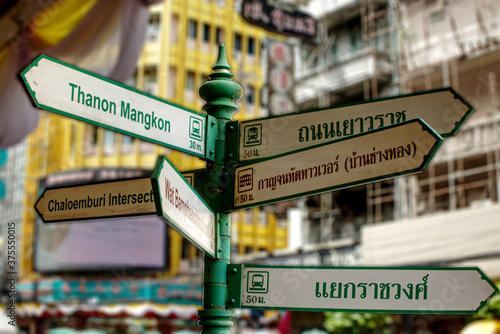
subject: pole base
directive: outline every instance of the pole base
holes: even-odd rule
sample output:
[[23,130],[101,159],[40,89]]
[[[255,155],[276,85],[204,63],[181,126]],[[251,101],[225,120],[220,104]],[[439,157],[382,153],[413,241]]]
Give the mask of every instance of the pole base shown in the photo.
[[202,327],[201,334],[230,334],[230,329],[233,325],[232,319],[234,316],[234,311],[221,309],[206,309],[204,310],[199,310],[198,315],[200,318],[198,325]]

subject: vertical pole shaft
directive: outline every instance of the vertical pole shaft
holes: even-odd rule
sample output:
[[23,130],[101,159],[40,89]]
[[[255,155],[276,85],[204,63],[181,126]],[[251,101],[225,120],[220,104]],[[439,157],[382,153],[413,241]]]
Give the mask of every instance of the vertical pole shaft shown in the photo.
[[[201,334],[229,334],[229,328],[233,326],[232,318],[235,313],[227,308],[227,268],[230,262],[230,234],[231,230],[229,213],[218,211],[216,215],[216,256],[214,260],[205,255],[204,261],[203,282],[203,309],[198,312],[200,319],[199,324],[202,328]],[[219,49],[219,55],[216,63],[212,68],[214,72],[209,75],[209,80],[200,86],[199,95],[206,103],[202,109],[215,118],[213,126],[217,128],[214,157],[214,161],[207,165],[207,169],[213,179],[227,180],[228,170],[225,164],[226,158],[226,124],[232,120],[233,113],[238,109],[235,103],[242,98],[242,87],[232,80],[233,75],[229,72],[230,68],[225,55],[225,48],[222,44]],[[215,191],[220,194],[233,191],[231,183],[221,182],[222,186]],[[215,202],[225,200],[220,196]],[[228,207],[221,203],[217,207]]]

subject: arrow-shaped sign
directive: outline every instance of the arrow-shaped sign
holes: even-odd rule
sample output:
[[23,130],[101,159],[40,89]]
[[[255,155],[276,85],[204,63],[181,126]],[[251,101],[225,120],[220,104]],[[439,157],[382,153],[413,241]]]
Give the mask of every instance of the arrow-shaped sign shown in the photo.
[[213,258],[215,257],[215,214],[180,173],[171,164],[165,156],[158,158],[155,168],[151,177],[156,201],[158,215],[163,216],[167,223],[189,240],[200,249]]
[[488,277],[478,268],[427,268],[423,267],[403,268],[337,267],[306,267],[239,265],[230,265],[228,269],[229,299],[233,308],[270,309],[288,310],[370,312],[393,313],[428,313],[439,314],[446,313],[459,314],[474,313],[480,310],[498,290]]
[[420,119],[410,121],[335,141],[252,164],[246,164],[235,169],[234,207],[239,209],[304,196],[381,180],[393,177],[423,171],[442,142],[442,138]]
[[138,179],[134,179],[97,183],[86,185],[54,188],[46,189],[35,205],[36,210],[41,218],[46,223],[107,218],[142,215],[152,215],[156,214],[156,207],[154,201],[154,197],[150,178],[142,178]]
[[[446,88],[430,91],[375,100],[349,105],[342,105],[331,108],[303,112],[241,122],[239,134],[239,161],[246,161],[271,157],[307,147],[361,133],[386,126],[417,118],[421,118],[438,133],[443,137],[454,135],[462,124],[473,111],[473,107],[469,104],[451,88]],[[237,123],[232,123],[233,127],[237,128]]]
[[30,64],[20,75],[35,106],[52,112],[96,125],[200,157],[205,157],[205,138],[206,116],[126,86],[43,55],[41,55]]

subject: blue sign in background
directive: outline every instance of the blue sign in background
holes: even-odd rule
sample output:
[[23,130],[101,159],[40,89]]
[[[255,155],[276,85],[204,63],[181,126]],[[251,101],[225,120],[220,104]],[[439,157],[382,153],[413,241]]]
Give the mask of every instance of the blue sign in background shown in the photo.
[[173,303],[177,304],[201,306],[202,292],[202,285],[191,283],[176,283],[165,280],[156,280],[142,279],[124,280],[110,279],[104,280],[83,278],[81,279],[49,279],[41,280],[36,284],[33,282],[17,283],[17,288],[20,302],[36,301],[40,302],[51,303],[57,302],[64,303],[72,303],[85,302],[93,299],[103,304],[130,302],[149,302],[165,304]]

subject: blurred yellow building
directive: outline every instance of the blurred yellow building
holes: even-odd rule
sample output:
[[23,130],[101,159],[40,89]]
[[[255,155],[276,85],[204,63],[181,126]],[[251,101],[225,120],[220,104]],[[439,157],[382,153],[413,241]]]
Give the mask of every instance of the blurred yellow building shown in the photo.
[[[233,2],[200,0],[196,1],[177,1],[168,1],[152,6],[145,45],[137,66],[136,74],[125,84],[199,112],[205,102],[198,97],[197,88],[207,79],[215,62],[220,42],[226,45],[227,58],[236,80],[244,89],[244,98],[239,104],[240,110],[234,118],[243,119],[265,116],[261,105],[265,74],[261,68],[263,43],[270,33],[246,23],[235,10]],[[203,168],[205,164],[202,160],[101,128],[42,111],[38,128],[29,136],[24,202],[25,209],[22,224],[20,263],[20,279],[31,279],[38,276],[33,270],[33,252],[35,240],[35,223],[36,213],[33,207],[39,195],[38,181],[47,175],[64,171],[94,168],[130,168],[152,170],[158,155],[164,154],[181,171]],[[286,222],[270,210],[257,208],[233,213],[232,222],[234,251],[241,254],[265,250],[270,251],[286,247],[287,239]],[[169,243],[170,271],[157,274],[161,277],[168,277],[182,273],[183,268],[198,267],[193,261],[201,263],[201,253],[173,229],[169,229],[170,245]]]

